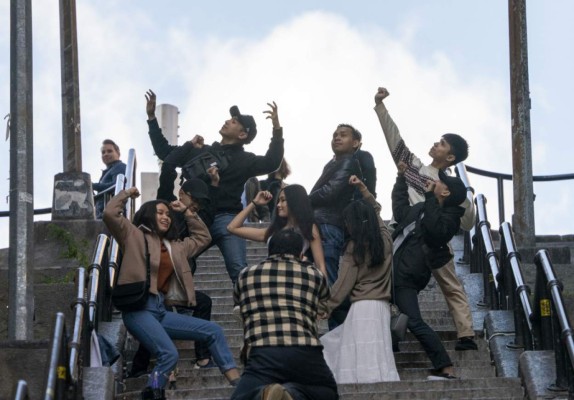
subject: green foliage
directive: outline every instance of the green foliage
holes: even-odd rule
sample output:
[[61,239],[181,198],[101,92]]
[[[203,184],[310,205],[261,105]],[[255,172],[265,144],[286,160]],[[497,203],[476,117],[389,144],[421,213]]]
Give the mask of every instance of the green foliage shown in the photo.
[[[59,256],[62,258],[74,260],[78,261],[79,265],[86,267],[91,263],[88,255],[89,247],[88,241],[84,239],[79,240],[71,233],[65,229],[55,224],[48,224],[48,236],[49,238],[58,242],[64,246]],[[55,280],[45,283],[64,283],[73,281],[75,274],[75,270],[70,270],[60,281]]]

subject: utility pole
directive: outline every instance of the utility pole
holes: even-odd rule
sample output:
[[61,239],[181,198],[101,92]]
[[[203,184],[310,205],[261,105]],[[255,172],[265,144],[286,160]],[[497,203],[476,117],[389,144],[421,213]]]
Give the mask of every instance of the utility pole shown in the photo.
[[62,109],[63,163],[63,172],[56,175],[54,179],[54,191],[52,213],[52,220],[94,219],[94,201],[90,175],[82,171],[81,133],[80,112],[79,81],[78,51],[76,15],[76,0],[60,0],[60,42],[61,64]]
[[76,21],[76,4],[75,0],[60,0],[60,32],[61,54],[61,71],[62,105],[63,147],[63,172],[82,172],[81,146],[80,102],[79,93],[79,84],[78,51]]
[[517,243],[520,247],[535,247],[535,234],[533,178],[530,118],[530,110],[531,106],[529,92],[526,7],[526,0],[509,0],[508,4],[509,22],[509,34],[511,99],[512,137],[513,180],[514,210],[512,225]]
[[33,249],[34,245],[33,212],[34,208],[33,187],[33,78],[32,49],[32,23],[31,0],[10,0],[10,112],[11,116],[10,133],[10,194],[9,198],[10,208],[9,235],[9,306],[8,339],[13,340],[33,340],[33,316],[34,308],[33,285]]

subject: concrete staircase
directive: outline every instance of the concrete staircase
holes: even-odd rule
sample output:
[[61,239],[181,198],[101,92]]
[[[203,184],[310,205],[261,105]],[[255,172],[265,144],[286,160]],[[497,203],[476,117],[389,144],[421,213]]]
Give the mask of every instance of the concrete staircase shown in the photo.
[[[432,366],[417,340],[409,333],[405,342],[401,342],[401,352],[395,354],[396,361],[401,381],[372,384],[338,385],[341,399],[355,400],[364,399],[521,399],[525,396],[519,378],[497,377],[496,369],[492,364],[487,342],[480,336],[486,311],[476,306],[481,296],[481,286],[479,274],[468,274],[468,266],[457,265],[457,270],[467,289],[474,319],[474,326],[477,333],[478,351],[455,351],[456,333],[442,293],[434,281],[420,294],[419,298],[425,319],[440,335],[454,363],[458,380],[440,381],[428,381],[429,370]],[[239,322],[233,317],[232,287],[218,249],[212,248],[200,257],[195,277],[196,289],[208,293],[213,301],[212,319],[223,327],[232,352],[237,356],[242,339],[242,329]],[[205,370],[194,370],[193,342],[177,342],[180,352],[180,360],[178,366],[177,390],[166,391],[167,399],[228,399],[233,391],[217,368]],[[139,399],[139,392],[146,382],[146,377],[125,380],[125,391],[117,399]],[[248,247],[248,265],[254,265],[266,256],[266,249],[262,244],[250,243]],[[458,237],[454,244],[458,259],[462,250],[462,240]],[[126,359],[130,360],[130,355],[126,353]]]

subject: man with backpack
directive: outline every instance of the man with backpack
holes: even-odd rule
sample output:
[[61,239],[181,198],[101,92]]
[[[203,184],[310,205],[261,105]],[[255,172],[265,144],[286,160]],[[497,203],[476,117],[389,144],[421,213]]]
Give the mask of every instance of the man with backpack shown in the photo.
[[255,138],[257,131],[255,120],[251,115],[241,114],[236,105],[230,108],[231,118],[225,121],[220,130],[221,140],[210,145],[204,145],[202,137],[197,136],[192,140],[180,146],[169,145],[161,130],[155,116],[156,94],[150,90],[146,93],[149,134],[155,153],[163,162],[160,175],[160,183],[158,194],[166,197],[173,196],[174,182],[177,176],[176,168],[182,168],[182,174],[186,179],[197,178],[210,182],[210,178],[207,169],[214,166],[219,170],[219,194],[213,223],[210,228],[212,239],[211,245],[216,244],[222,252],[228,273],[234,283],[240,271],[247,266],[245,240],[228,233],[227,225],[242,208],[241,197],[245,182],[252,176],[264,175],[276,170],[280,165],[284,152],[283,132],[279,122],[276,103],[268,104],[271,109],[264,111],[273,124],[273,134],[266,155],[256,155],[244,150],[244,145],[249,144]]

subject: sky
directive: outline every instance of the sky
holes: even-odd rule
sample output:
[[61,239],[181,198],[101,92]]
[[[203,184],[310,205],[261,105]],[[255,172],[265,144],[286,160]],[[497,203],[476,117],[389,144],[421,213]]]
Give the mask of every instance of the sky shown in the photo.
[[[285,157],[294,171],[287,181],[304,185],[309,191],[332,156],[329,140],[338,123],[350,123],[363,133],[363,148],[373,153],[378,171],[377,197],[383,206],[383,219],[391,217],[390,196],[396,173],[373,108],[376,88],[384,85],[391,94],[384,102],[411,150],[427,163],[429,147],[445,132],[457,132],[471,144],[467,165],[490,171],[512,174],[512,163],[507,2],[500,0],[466,0],[344,1],[292,0],[288,2],[220,1],[81,0],[77,6],[83,171],[97,182],[104,167],[99,155],[102,139],[111,138],[119,144],[125,162],[129,148],[136,150],[138,171],[157,171],[157,164],[147,133],[144,93],[151,88],[156,92],[159,102],[178,106],[180,144],[200,133],[208,143],[219,140],[218,131],[235,103],[244,114],[253,114],[258,124],[258,137],[245,149],[260,155],[266,151],[271,135],[271,123],[263,113],[269,101],[276,101],[285,139]],[[574,35],[574,2],[568,0],[527,1],[529,76],[532,106],[531,113],[533,175],[574,174],[571,152],[574,144],[569,117],[573,107]],[[63,171],[59,27],[59,1],[32,0],[33,26],[33,88],[34,208],[51,207],[54,176]],[[534,184],[536,234],[574,234],[574,180],[552,183]],[[0,54],[0,117],[10,113],[10,2],[0,2]],[[496,181],[469,174],[471,185],[488,199],[487,212],[493,228],[498,226]],[[0,211],[8,210],[10,140],[0,142]],[[513,210],[513,184],[504,183],[507,221]],[[8,246],[8,218],[0,218],[0,249]]]

